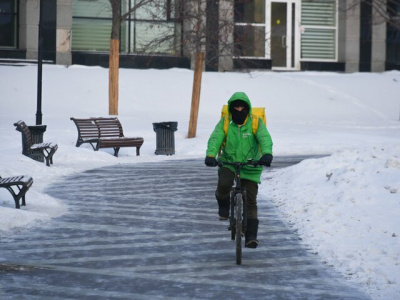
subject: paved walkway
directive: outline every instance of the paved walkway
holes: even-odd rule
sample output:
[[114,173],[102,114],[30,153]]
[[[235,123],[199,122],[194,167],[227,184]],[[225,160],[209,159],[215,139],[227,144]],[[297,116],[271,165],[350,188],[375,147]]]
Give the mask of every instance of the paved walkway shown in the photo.
[[[237,266],[235,262],[235,246],[227,229],[227,222],[217,221],[216,202],[213,197],[216,179],[216,168],[206,168],[201,160],[119,165],[87,171],[70,177],[48,188],[48,194],[63,199],[69,206],[69,212],[40,229],[18,235],[14,240],[3,241],[0,245],[0,299],[210,299],[370,299],[344,281],[332,268],[322,264],[299,243],[299,238],[295,231],[283,223],[271,201],[259,198],[260,229],[259,235],[260,245],[257,249],[243,249],[242,266]],[[275,165],[285,165],[291,162],[277,159]]]

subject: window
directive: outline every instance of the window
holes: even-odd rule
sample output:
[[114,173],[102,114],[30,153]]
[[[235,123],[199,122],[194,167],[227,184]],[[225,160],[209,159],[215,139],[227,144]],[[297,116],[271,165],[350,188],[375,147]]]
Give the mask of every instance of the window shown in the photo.
[[337,57],[337,0],[303,0],[301,8],[301,59],[306,60],[328,60],[335,61]]
[[93,1],[87,0],[74,0],[73,5],[72,45],[72,50],[106,51],[109,51],[110,47],[110,40],[112,20],[111,7],[108,0],[97,0]]
[[387,23],[386,52],[387,62],[391,67],[395,65],[400,65],[400,2],[396,3],[395,1],[390,1],[392,2],[388,2],[388,11],[391,21]]
[[179,0],[159,0],[157,1],[151,2],[141,7],[131,14],[128,20],[130,33],[129,44],[130,52],[139,53],[158,53],[174,55],[179,55],[181,47],[181,32],[182,28],[179,16]]
[[265,0],[256,0],[252,1],[242,0],[235,0],[234,19],[235,23],[234,32],[234,55],[242,57],[265,57]]
[[[175,6],[175,0],[158,0],[160,1],[150,3],[141,7],[129,15],[127,19],[122,22],[120,32],[120,51],[126,53],[155,53],[176,55],[180,53],[180,49],[181,23],[178,18],[178,13],[179,7]],[[111,30],[112,26],[112,14],[109,0],[73,0],[72,50],[79,51],[109,51]],[[123,15],[140,0],[121,0],[121,11]]]
[[[176,31],[180,32],[180,28],[179,24],[168,23],[152,22],[142,22],[138,21],[133,23],[135,32],[134,39],[131,40],[131,48],[133,52],[148,52],[147,49],[153,52],[175,55],[177,53],[179,53],[179,49],[175,49],[174,45],[180,40],[180,34],[175,34]],[[153,46],[152,41],[157,41]]]
[[16,48],[17,46],[17,0],[2,0],[0,3],[0,47],[5,47]]

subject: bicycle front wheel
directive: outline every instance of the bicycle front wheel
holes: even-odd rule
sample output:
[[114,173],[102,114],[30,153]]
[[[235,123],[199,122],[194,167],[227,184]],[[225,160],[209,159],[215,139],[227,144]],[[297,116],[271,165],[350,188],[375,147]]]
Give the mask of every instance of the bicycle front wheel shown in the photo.
[[238,194],[235,196],[235,200],[236,226],[236,262],[239,266],[241,264],[242,256],[242,217],[243,203],[242,194]]

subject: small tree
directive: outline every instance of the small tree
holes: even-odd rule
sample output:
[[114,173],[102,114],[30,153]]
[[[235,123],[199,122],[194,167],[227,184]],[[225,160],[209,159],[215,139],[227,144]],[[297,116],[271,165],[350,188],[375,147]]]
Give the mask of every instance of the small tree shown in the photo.
[[135,1],[135,4],[127,9],[126,13],[121,14],[121,0],[109,0],[111,6],[112,12],[112,26],[110,42],[109,70],[109,115],[118,115],[118,105],[119,83],[119,59],[120,37],[120,31],[122,22],[129,17],[130,13],[131,14],[141,7],[147,4],[154,2],[154,0],[141,0]]

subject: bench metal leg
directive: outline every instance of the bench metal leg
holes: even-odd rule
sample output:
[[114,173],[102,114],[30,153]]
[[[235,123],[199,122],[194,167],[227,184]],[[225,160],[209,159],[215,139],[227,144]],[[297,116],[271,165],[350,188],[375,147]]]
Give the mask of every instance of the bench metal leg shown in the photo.
[[[43,152],[43,154],[45,158],[46,162],[46,166],[49,166],[50,168],[50,164],[53,164],[53,159],[52,159],[54,154],[56,151],[56,149],[52,149],[49,151],[46,150],[48,149],[44,149]],[[46,151],[47,155],[45,153]]]
[[17,195],[11,187],[6,187],[6,189],[10,192],[14,199],[16,208],[19,209],[20,209],[20,206],[19,201],[22,197],[22,201],[21,205],[24,206],[26,206],[25,197],[25,193],[27,192],[28,188],[24,186],[21,189],[18,185],[17,187],[19,190],[18,194]]
[[26,190],[23,195],[22,197],[22,201],[21,205],[24,206],[26,206],[25,197],[26,191],[28,190]]
[[118,152],[119,154],[120,147],[115,147],[113,148],[114,150],[114,156],[118,157]]

